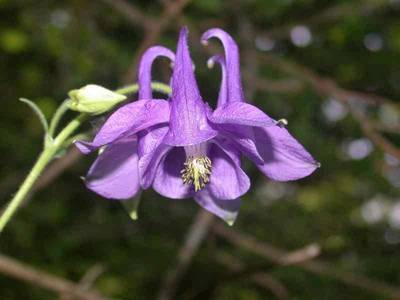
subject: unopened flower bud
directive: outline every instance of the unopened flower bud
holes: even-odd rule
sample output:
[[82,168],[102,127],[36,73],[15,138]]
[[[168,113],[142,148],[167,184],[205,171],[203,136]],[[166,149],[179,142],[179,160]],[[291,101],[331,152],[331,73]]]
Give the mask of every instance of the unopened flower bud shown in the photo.
[[87,113],[95,115],[100,114],[106,112],[110,110],[117,104],[125,100],[126,96],[119,94],[107,89],[97,85],[91,84],[75,90],[71,90],[68,94],[70,98],[69,107],[72,110],[84,113]]

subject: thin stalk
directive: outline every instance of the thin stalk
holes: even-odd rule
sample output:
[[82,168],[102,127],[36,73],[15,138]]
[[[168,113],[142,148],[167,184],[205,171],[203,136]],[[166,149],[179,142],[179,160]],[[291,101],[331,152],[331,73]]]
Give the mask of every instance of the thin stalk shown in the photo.
[[68,99],[67,99],[60,105],[53,116],[49,126],[48,134],[50,138],[53,138],[58,125],[62,117],[68,110]]
[[135,93],[137,92],[139,87],[138,84],[133,84],[128,86],[115,90],[116,93],[126,95],[126,94]]
[[54,142],[43,150],[35,164],[15,195],[11,200],[4,212],[0,218],[0,233],[2,232],[9,221],[13,216],[27,195],[42,172],[49,163],[54,157],[56,153],[60,150],[64,142],[82,123],[89,115],[81,114],[76,118],[71,121],[60,133],[54,140]]
[[[152,82],[151,84],[152,90],[158,92],[168,95],[171,93],[171,89],[168,85],[158,82]],[[134,84],[119,89],[115,91],[117,93],[127,95],[125,94],[135,93],[137,92],[139,88],[138,84]]]
[[49,150],[53,148],[48,148],[42,152],[39,157],[35,164],[15,195],[10,202],[6,208],[4,212],[0,218],[0,233],[2,232],[8,222],[14,214],[31,189],[36,180],[52,158],[52,152]]
[[[47,136],[52,139],[47,140],[44,148],[30,172],[4,211],[0,218],[0,233],[2,232],[7,224],[13,216],[34,185],[40,175],[46,167],[51,161],[60,149],[66,146],[65,143],[79,126],[90,116],[86,114],[81,114],[70,122],[53,140],[53,136],[62,117],[68,109],[67,101],[64,101],[55,113],[51,121]],[[167,94],[171,94],[171,89],[168,85],[160,83],[152,83],[153,90]],[[132,85],[116,90],[117,93],[126,94],[137,92],[139,87],[137,83]]]

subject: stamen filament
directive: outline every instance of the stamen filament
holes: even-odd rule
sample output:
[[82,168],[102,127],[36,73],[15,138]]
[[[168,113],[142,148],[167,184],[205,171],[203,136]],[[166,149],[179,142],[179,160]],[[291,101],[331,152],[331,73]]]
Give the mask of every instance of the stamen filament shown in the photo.
[[184,184],[188,184],[189,185],[193,184],[196,192],[204,188],[206,184],[210,181],[210,179],[212,164],[211,160],[206,156],[198,156],[200,157],[189,156],[186,160],[184,164],[184,168],[181,172],[181,176]]

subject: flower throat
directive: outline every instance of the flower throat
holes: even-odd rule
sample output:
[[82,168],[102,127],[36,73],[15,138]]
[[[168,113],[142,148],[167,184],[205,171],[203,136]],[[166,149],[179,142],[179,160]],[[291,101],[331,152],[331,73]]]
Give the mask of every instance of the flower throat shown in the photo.
[[205,186],[210,180],[211,171],[212,167],[212,163],[210,159],[205,155],[206,151],[206,146],[203,142],[203,144],[192,146],[184,146],[187,158],[184,164],[184,167],[181,171],[181,176],[184,184],[193,185],[196,192],[204,188]]

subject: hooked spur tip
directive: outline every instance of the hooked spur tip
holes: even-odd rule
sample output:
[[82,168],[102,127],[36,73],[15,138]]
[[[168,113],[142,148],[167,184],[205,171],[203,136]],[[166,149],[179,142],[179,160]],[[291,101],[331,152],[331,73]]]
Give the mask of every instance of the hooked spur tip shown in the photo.
[[236,220],[234,219],[228,219],[224,221],[226,222],[228,226],[232,227],[234,224]]
[[209,44],[208,40],[204,39],[203,40],[202,38],[201,43],[203,46],[208,46]]
[[215,61],[212,57],[208,59],[207,62],[207,66],[210,70],[211,69],[213,68],[215,64]]
[[279,119],[277,122],[277,125],[283,127],[287,126],[288,124],[288,123],[287,119],[281,118],[283,119]]

